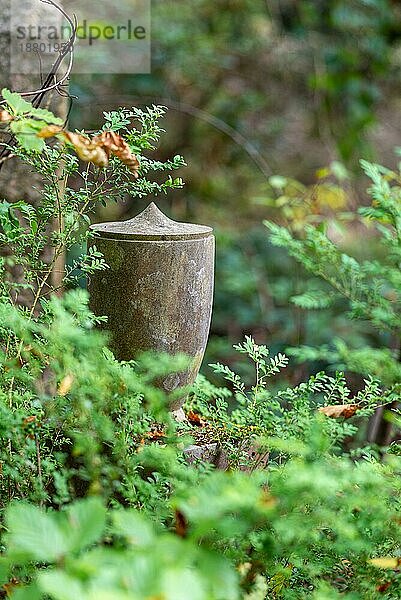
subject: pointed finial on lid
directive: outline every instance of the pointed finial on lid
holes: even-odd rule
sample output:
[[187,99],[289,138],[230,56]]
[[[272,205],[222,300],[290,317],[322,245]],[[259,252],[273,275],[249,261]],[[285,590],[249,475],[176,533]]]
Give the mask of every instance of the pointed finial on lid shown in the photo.
[[212,233],[213,229],[207,226],[177,222],[167,217],[157,206],[154,202],[151,202],[142,212],[132,219],[119,222],[113,222],[91,225],[91,229],[97,232],[103,237],[132,240],[132,239],[153,240],[181,240],[201,238],[209,236]]

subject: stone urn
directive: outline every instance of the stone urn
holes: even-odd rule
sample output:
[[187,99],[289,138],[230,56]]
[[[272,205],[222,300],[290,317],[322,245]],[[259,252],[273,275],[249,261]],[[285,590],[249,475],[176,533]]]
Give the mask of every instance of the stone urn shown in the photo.
[[[108,321],[100,326],[111,334],[110,347],[119,360],[132,360],[145,351],[163,352],[172,355],[183,353],[190,358],[190,364],[186,372],[172,373],[160,381],[160,386],[168,393],[193,383],[199,371],[208,339],[212,308],[214,277],[214,235],[211,227],[173,221],[164,215],[152,202],[145,210],[132,220],[95,224],[90,227],[97,234],[92,242],[102,253],[109,268],[91,275],[88,284],[90,295],[90,307],[96,315],[107,315]],[[171,411],[178,411],[177,418],[183,418],[182,405],[185,400],[185,395],[171,404]]]

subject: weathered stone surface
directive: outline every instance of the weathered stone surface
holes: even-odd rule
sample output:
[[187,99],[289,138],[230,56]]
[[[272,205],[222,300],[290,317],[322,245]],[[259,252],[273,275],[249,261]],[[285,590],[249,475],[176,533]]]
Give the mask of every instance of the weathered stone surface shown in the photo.
[[228,470],[229,464],[227,457],[220,447],[218,443],[208,443],[210,444],[196,445],[191,445],[184,449],[184,456],[187,463],[195,465],[200,462],[208,462],[214,465],[217,469],[224,470]]
[[207,462],[214,464],[218,451],[218,447],[217,443],[209,443],[211,444],[197,445],[191,445],[184,449],[184,454],[185,458],[188,464],[192,464],[198,462],[198,461]]
[[177,241],[198,239],[212,236],[213,229],[207,226],[194,224],[177,222],[170,219],[159,210],[155,203],[152,202],[144,211],[132,219],[125,221],[112,222],[92,225],[92,229],[108,238],[127,240],[131,241],[137,239],[140,241],[164,241],[177,240]]
[[[124,360],[135,358],[143,351],[165,352],[172,355],[183,353],[192,358],[191,365],[186,372],[172,374],[164,379],[162,386],[168,392],[193,383],[199,370],[206,346],[210,324],[213,294],[214,268],[214,238],[211,227],[176,222],[169,219],[152,203],[137,217],[129,221],[93,225],[92,229],[99,234],[94,243],[103,254],[110,268],[91,276],[88,287],[91,295],[91,308],[97,315],[107,315],[109,321],[103,327],[111,333],[111,347],[118,358]],[[172,404],[173,411],[179,409],[184,399]]]

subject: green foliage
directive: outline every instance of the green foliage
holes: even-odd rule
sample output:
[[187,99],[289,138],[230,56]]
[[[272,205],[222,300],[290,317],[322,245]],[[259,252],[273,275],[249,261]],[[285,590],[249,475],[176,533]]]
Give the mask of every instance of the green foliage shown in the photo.
[[[113,509],[108,511],[105,528],[105,512],[99,499],[89,499],[74,503],[60,513],[46,512],[25,504],[11,504],[7,512],[6,554],[1,559],[3,581],[12,573],[34,576],[25,593],[58,600],[105,598],[143,599],[159,595],[170,599],[187,598],[191,588],[191,598],[210,600],[250,598],[321,598],[322,580],[326,582],[327,594],[340,598],[340,592],[351,592],[355,598],[394,598],[401,591],[396,573],[386,575],[369,564],[370,558],[396,551],[401,541],[401,530],[396,524],[400,491],[398,458],[382,466],[368,455],[356,465],[348,457],[338,458],[327,455],[325,436],[316,423],[308,444],[288,447],[293,457],[281,465],[271,467],[268,474],[212,473],[200,479],[195,487],[184,488],[169,501],[174,508],[178,519],[175,530],[166,531],[151,522],[148,515],[132,510]],[[390,591],[383,596],[374,590],[387,582]],[[254,581],[257,585],[247,596],[241,587],[249,585]],[[32,571],[34,561],[40,561],[42,567]]]
[[[262,344],[267,344],[273,353],[284,352],[286,348],[302,345],[318,346],[331,343],[334,338],[348,337],[356,345],[382,345],[386,341],[379,331],[367,328],[365,322],[354,320],[350,321],[347,315],[347,301],[341,299],[325,283],[295,264],[284,247],[277,247],[267,241],[264,226],[234,233],[216,234],[216,285],[211,333],[205,363],[223,362],[238,372],[248,384],[252,378],[252,373],[247,364],[239,360],[239,355],[231,349],[237,341],[249,335]],[[323,310],[306,311],[290,299],[301,296],[301,302],[306,293],[309,302],[319,303]],[[284,373],[291,384],[308,375],[307,367],[293,379],[290,370]],[[358,241],[356,250],[361,254],[372,249],[365,236],[363,247]],[[320,360],[311,367],[320,371],[325,365]],[[221,383],[221,378],[212,374],[213,383]],[[355,238],[351,236],[350,245],[353,250],[352,242]],[[282,215],[281,211],[276,213],[279,219]],[[327,218],[321,215],[320,220]]]
[[[137,455],[143,437],[149,429],[151,417],[143,413],[146,406],[149,414],[170,422],[165,413],[167,398],[151,384],[157,376],[183,367],[183,361],[177,358],[174,364],[161,357],[156,369],[147,361],[145,374],[139,366],[134,372],[131,364],[121,365],[115,361],[110,352],[104,352],[104,337],[90,330],[93,319],[86,306],[86,294],[82,291],[75,291],[65,295],[62,301],[54,297],[47,303],[45,324],[30,320],[14,307],[1,305],[1,320],[4,339],[16,338],[21,349],[19,362],[3,353],[0,355],[2,432],[0,443],[0,452],[3,469],[0,490],[4,497],[30,499],[55,506],[62,505],[74,498],[88,494],[101,494],[106,498],[114,498],[122,503],[142,504],[155,493],[155,488],[139,477],[135,485],[131,479],[141,468],[142,455]],[[169,469],[166,465],[165,476],[160,478],[156,487],[162,494]],[[149,462],[149,456],[144,451],[143,460]],[[153,460],[157,460],[158,451],[156,446]]]
[[[313,428],[319,408],[334,405],[357,405],[355,419],[323,419],[319,425],[329,441],[330,452],[339,452],[345,439],[349,439],[358,432],[357,419],[371,416],[377,406],[385,403],[386,395],[380,387],[379,382],[370,378],[365,381],[365,387],[356,394],[352,394],[342,373],[337,372],[333,378],[322,371],[296,386],[282,389],[272,386],[271,377],[277,375],[288,363],[288,357],[280,354],[271,358],[267,347],[255,344],[253,338],[247,338],[243,344],[235,346],[236,350],[247,356],[254,366],[254,384],[248,389],[239,375],[226,366],[221,364],[211,365],[215,372],[223,375],[233,391],[211,387],[207,380],[199,379],[188,405],[189,411],[198,410],[207,420],[207,428],[199,431],[200,439],[218,440],[232,468],[242,468],[253,470],[270,459],[272,438],[278,438],[285,448],[285,441],[296,444],[305,443]],[[273,461],[282,461],[283,455],[279,454]]]
[[[90,221],[89,214],[100,204],[105,206],[105,198],[115,201],[127,198],[141,198],[151,194],[163,193],[183,185],[181,178],[173,179],[170,174],[164,182],[153,181],[148,177],[151,172],[176,170],[185,163],[179,155],[165,162],[155,161],[142,153],[153,150],[163,131],[157,122],[165,113],[164,107],[153,106],[144,111],[123,109],[105,115],[106,123],[103,130],[111,130],[122,135],[131,149],[137,153],[140,163],[139,178],[135,180],[128,168],[116,158],[111,159],[105,168],[99,168],[89,162],[84,167],[73,153],[70,146],[60,141],[48,145],[35,134],[47,123],[58,124],[60,120],[44,109],[35,109],[17,94],[3,89],[3,96],[8,108],[15,117],[10,126],[19,144],[11,150],[42,178],[41,200],[33,206],[22,200],[11,205],[4,200],[0,207],[0,245],[12,256],[1,263],[2,275],[0,292],[4,297],[11,296],[16,300],[22,291],[35,312],[39,300],[55,290],[51,283],[53,269],[62,255],[74,246],[85,247],[93,235],[88,228]],[[93,245],[68,267],[61,286],[75,286],[80,278],[108,267]],[[14,277],[7,278],[8,268],[22,270],[22,275],[17,282]],[[22,138],[13,129],[13,125],[19,125]],[[49,261],[44,255],[52,249],[52,256]],[[58,224],[56,229],[48,227],[53,221]],[[32,140],[42,145],[33,149]],[[26,132],[28,125],[36,131]]]
[[319,55],[315,52],[315,66],[309,77],[310,84],[320,101],[316,116],[318,123],[326,119],[330,133],[336,140],[342,157],[348,161],[358,153],[367,150],[366,134],[375,119],[375,110],[381,94],[380,83],[391,74],[391,50],[395,32],[393,26],[394,20],[398,18],[397,9],[389,0],[376,0],[372,3],[361,0],[331,0],[324,2],[305,0],[290,12],[287,27],[296,35],[313,38],[313,45],[321,50]]
[[5,88],[0,92],[6,103],[6,107],[14,119],[10,124],[10,128],[21,146],[27,151],[42,151],[45,147],[45,143],[43,139],[39,138],[36,134],[47,125],[56,125],[61,126],[64,122],[48,110],[40,108],[34,108],[31,103],[27,102],[17,93],[11,92]]
[[296,237],[289,229],[266,221],[272,244],[285,248],[309,272],[326,283],[326,288],[321,294],[312,290],[293,298],[294,303],[305,309],[319,309],[345,298],[349,307],[348,318],[360,320],[378,330],[391,335],[396,342],[393,350],[387,348],[379,349],[359,347],[350,348],[348,343],[334,339],[334,349],[323,348],[319,351],[302,348],[291,351],[301,359],[310,358],[328,360],[333,363],[346,365],[349,369],[363,374],[373,373],[388,385],[396,385],[400,382],[401,371],[398,357],[401,334],[401,286],[400,269],[401,245],[400,174],[379,165],[361,161],[362,167],[372,182],[369,193],[372,198],[372,205],[360,208],[358,212],[368,235],[378,246],[378,257],[360,259],[345,253],[339,244],[331,240],[329,232],[324,223],[316,227],[309,225],[304,228],[304,235]]
[[[103,349],[107,339],[96,333],[87,335],[94,323],[103,320],[88,311],[86,294],[81,291],[70,292],[59,301],[53,294],[58,288],[53,285],[52,275],[58,260],[73,245],[86,244],[91,237],[88,213],[106,198],[142,197],[150,191],[157,193],[182,184],[168,177],[165,183],[152,182],[143,173],[136,181],[121,160],[111,160],[104,170],[88,162],[84,168],[67,145],[58,141],[44,146],[41,152],[33,152],[17,137],[18,144],[11,150],[41,176],[42,182],[38,200],[33,206],[22,200],[11,204],[5,200],[0,205],[0,243],[2,251],[0,293],[0,386],[2,425],[0,453],[4,460],[1,493],[10,500],[15,497],[58,507],[85,494],[101,494],[106,498],[139,504],[156,493],[140,476],[138,486],[128,482],[139,467],[133,459],[144,433],[149,427],[150,417],[145,417],[139,402],[145,393],[150,415],[166,414],[166,399],[152,384],[157,375],[182,367],[184,361],[177,357],[174,367],[162,357],[156,373],[148,359],[145,375],[139,366],[134,375],[131,365],[120,365]],[[162,131],[157,122],[164,112],[164,108],[153,106],[144,111],[123,109],[105,115],[106,127],[122,133],[140,156],[156,144]],[[67,287],[77,283],[78,278],[108,267],[93,243],[88,249],[64,274],[59,286]],[[28,119],[58,124],[59,120],[43,109],[35,109],[17,94],[3,90],[3,97],[15,123]],[[172,170],[184,163],[179,156],[165,164],[144,157],[144,172]],[[167,487],[162,476],[159,482],[160,491]]]
[[[108,512],[108,526],[105,532],[105,512],[100,501],[92,499],[74,503],[61,513],[44,513],[37,508],[27,505],[11,505],[7,513],[8,549],[2,564],[5,573],[8,565],[26,565],[35,560],[56,567],[38,572],[36,586],[41,592],[56,600],[89,599],[102,592],[104,598],[148,598],[152,595],[171,599],[186,598],[191,588],[191,598],[201,599],[239,599],[239,577],[227,557],[220,556],[212,547],[210,524],[220,523],[219,536],[245,535],[254,523],[262,524],[271,512],[269,505],[263,503],[264,494],[256,477],[253,482],[240,475],[229,478],[222,474],[217,474],[186,501],[176,500],[189,523],[194,525],[183,538],[154,526],[148,518],[132,510],[116,509]],[[204,496],[209,493],[210,485],[219,495],[220,500],[209,510],[205,511]],[[42,541],[41,549],[28,541],[36,539]],[[108,543],[105,547],[100,542],[107,535]],[[238,521],[232,517],[241,515]]]
[[[273,382],[289,361],[282,353],[273,354],[249,337],[234,348],[252,364],[255,380],[250,387],[235,370],[217,363],[213,370],[226,379],[231,389],[221,389],[201,377],[193,389],[189,406],[201,412],[197,425],[176,425],[168,410],[175,393],[167,395],[155,385],[159,377],[186,368],[186,358],[146,355],[130,362],[118,362],[107,348],[107,338],[93,327],[97,318],[89,311],[87,294],[82,290],[69,291],[59,298],[49,281],[55,259],[41,256],[50,245],[56,258],[74,243],[87,239],[88,210],[106,195],[117,197],[130,191],[134,197],[180,184],[171,180],[161,184],[141,178],[134,183],[122,163],[112,160],[104,173],[89,166],[84,172],[65,144],[46,145],[41,152],[32,152],[20,143],[13,151],[44,176],[38,205],[4,202],[0,211],[1,242],[9,257],[3,260],[3,273],[11,263],[23,270],[21,279],[3,278],[0,297],[0,495],[2,532],[0,566],[1,594],[16,600],[170,600],[262,600],[269,598],[370,598],[397,598],[401,593],[399,578],[392,566],[401,546],[399,519],[401,489],[399,447],[381,464],[369,447],[347,451],[345,442],[357,433],[357,424],[388,399],[376,379],[366,378],[364,390],[351,392],[343,374],[317,374],[297,386],[281,389]],[[122,131],[132,150],[141,155],[141,174],[153,170],[174,169],[182,163],[180,158],[162,164],[142,157],[157,141],[160,131],[157,121],[163,110],[153,107],[147,110],[105,113],[107,130]],[[216,443],[227,457],[228,470],[216,470],[210,465],[187,465],[184,452],[191,440]],[[352,281],[364,284],[362,299],[371,313],[379,295],[379,283],[371,295],[366,274],[359,275],[359,263],[348,257],[340,259]],[[83,259],[66,274],[70,283],[78,266],[84,274],[108,267],[93,244]],[[388,321],[391,329],[398,315],[384,301],[376,324]],[[14,115],[25,117],[29,111],[19,98],[5,94]],[[332,419],[320,408],[351,406],[356,416],[342,414]],[[375,200],[382,209],[382,194],[392,195],[385,187],[379,171]],[[49,234],[48,225],[57,217],[60,228]],[[125,129],[132,118],[139,120],[139,129]],[[25,291],[31,292],[26,305],[17,302]],[[78,189],[68,184],[71,174],[80,181]],[[336,257],[336,250],[327,245],[330,257]],[[313,295],[305,302],[316,307]]]

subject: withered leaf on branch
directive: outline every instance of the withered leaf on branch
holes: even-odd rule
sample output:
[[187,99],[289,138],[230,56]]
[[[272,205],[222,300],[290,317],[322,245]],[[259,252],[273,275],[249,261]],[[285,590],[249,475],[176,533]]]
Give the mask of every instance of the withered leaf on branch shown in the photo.
[[71,132],[64,132],[64,136],[73,146],[79,158],[85,162],[91,162],[99,167],[106,167],[109,161],[107,153],[99,143],[95,143],[84,135]]
[[37,133],[37,137],[44,139],[52,137],[62,132],[63,128],[57,125],[47,125]]
[[329,417],[334,418],[349,418],[353,416],[356,412],[358,410],[358,406],[354,404],[345,404],[343,405],[331,405],[320,408],[319,407],[319,411]]
[[156,441],[160,439],[164,439],[166,437],[166,433],[163,431],[157,430],[153,430],[155,431],[149,431],[144,434],[150,441]]
[[90,162],[101,168],[108,166],[110,156],[113,155],[126,165],[135,178],[137,178],[140,165],[138,159],[122,136],[112,131],[105,131],[91,138],[82,134],[66,131],[61,127],[53,125],[48,125],[38,132],[37,137],[45,139],[61,134],[68,142],[72,144],[76,153],[81,160],[85,162]]
[[178,536],[184,538],[186,537],[188,529],[188,523],[185,516],[181,511],[177,510],[175,512],[175,531]]
[[74,380],[74,376],[71,374],[67,374],[62,380],[58,388],[58,395],[61,396],[65,396],[68,394],[72,387]]
[[0,598],[8,598],[12,596],[13,590],[21,585],[21,582],[17,579],[16,578],[12,578],[9,582],[5,583],[0,589],[0,594],[6,594],[4,595],[0,595]]
[[13,119],[13,117],[8,111],[4,110],[0,110],[0,123],[7,123],[12,121]]
[[129,169],[136,179],[138,176],[139,162],[136,156],[132,151],[128,144],[121,136],[114,132],[110,131],[106,131],[93,138],[93,142],[101,144],[108,154],[108,155],[113,154],[123,162]]
[[207,421],[198,414],[193,411],[189,411],[187,414],[187,418],[190,423],[199,427],[204,427],[207,425]]

